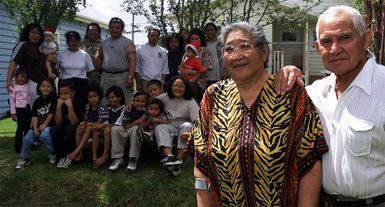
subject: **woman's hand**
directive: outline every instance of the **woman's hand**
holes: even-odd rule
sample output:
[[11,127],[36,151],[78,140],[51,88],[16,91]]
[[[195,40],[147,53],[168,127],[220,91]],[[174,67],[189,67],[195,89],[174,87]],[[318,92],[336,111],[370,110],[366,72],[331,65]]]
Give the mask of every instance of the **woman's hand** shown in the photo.
[[47,124],[44,124],[44,123],[40,125],[38,129],[40,132],[44,130],[47,126]]
[[13,121],[17,121],[17,117],[16,114],[12,114],[11,116]]
[[12,80],[8,81],[7,82],[7,88],[8,92],[12,92],[14,85]]

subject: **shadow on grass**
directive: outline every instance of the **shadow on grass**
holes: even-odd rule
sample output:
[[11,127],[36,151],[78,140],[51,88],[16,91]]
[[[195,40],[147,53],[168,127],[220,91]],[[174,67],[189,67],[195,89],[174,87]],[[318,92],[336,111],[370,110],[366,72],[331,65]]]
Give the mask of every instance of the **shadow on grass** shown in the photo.
[[[142,152],[137,171],[133,172],[129,172],[124,168],[114,172],[107,170],[108,164],[99,169],[93,169],[92,161],[86,161],[73,165],[68,169],[60,169],[53,165],[48,164],[48,159],[43,147],[38,151],[31,152],[31,160],[34,162],[21,171],[15,173],[14,168],[18,157],[13,151],[13,138],[0,138],[0,206],[119,206],[176,206],[196,206],[195,193],[193,190],[193,164],[191,161],[185,165],[181,174],[177,177],[172,178],[166,176],[159,162],[159,156],[156,147],[149,145],[145,145]],[[89,151],[85,153],[86,159],[91,160]]]

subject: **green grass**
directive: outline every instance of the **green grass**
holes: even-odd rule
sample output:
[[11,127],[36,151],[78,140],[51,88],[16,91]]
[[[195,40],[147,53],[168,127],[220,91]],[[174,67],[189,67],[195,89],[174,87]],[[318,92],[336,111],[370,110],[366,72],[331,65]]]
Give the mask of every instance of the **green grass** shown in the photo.
[[7,119],[0,120],[0,137],[8,137],[12,136],[13,137],[15,133],[16,129],[16,122],[12,121],[12,119],[10,118],[5,118]]
[[90,150],[85,151],[85,155],[88,160],[81,163],[75,164],[68,169],[60,169],[53,165],[48,164],[48,159],[43,148],[37,151],[32,151],[31,158],[33,163],[21,171],[15,172],[14,169],[18,156],[13,152],[14,138],[0,138],[0,206],[137,206],[150,207],[155,206],[159,207],[164,206],[176,207],[191,206],[196,206],[195,195],[193,188],[193,165],[192,161],[188,162],[184,167],[182,173],[177,177],[172,178],[166,176],[164,171],[159,162],[160,158],[157,150],[154,145],[144,145],[140,161],[136,172],[127,172],[124,168],[114,172],[107,170],[107,164],[100,169],[93,169],[90,159]]

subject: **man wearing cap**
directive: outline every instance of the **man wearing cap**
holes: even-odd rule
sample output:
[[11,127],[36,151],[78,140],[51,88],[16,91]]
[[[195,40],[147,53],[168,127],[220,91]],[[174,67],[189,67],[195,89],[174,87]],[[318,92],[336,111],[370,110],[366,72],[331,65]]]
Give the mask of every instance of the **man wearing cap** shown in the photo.
[[112,17],[109,23],[109,30],[111,37],[106,39],[102,44],[98,54],[96,56],[96,65],[102,68],[101,82],[100,84],[104,91],[105,91],[112,86],[118,86],[122,88],[124,92],[126,103],[128,103],[133,95],[134,91],[133,87],[136,64],[136,51],[135,46],[131,40],[123,36],[122,34],[125,25],[122,19],[116,17]]
[[160,31],[155,28],[150,28],[148,31],[148,43],[140,47],[137,51],[138,56],[137,71],[138,79],[140,79],[140,87],[142,91],[147,91],[147,84],[149,80],[155,79],[164,82],[168,73],[169,75],[167,50],[157,45],[160,35]]

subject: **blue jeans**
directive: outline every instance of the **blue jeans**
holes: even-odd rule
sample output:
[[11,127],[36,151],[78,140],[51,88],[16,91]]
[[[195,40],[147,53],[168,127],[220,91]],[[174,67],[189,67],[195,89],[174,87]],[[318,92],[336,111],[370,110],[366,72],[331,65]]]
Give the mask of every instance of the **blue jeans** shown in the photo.
[[51,127],[47,127],[41,132],[40,137],[35,137],[33,134],[33,129],[30,129],[26,135],[24,136],[23,141],[20,157],[22,159],[27,159],[29,158],[30,150],[31,152],[32,143],[38,139],[43,142],[47,152],[51,154],[55,152],[54,148],[51,135],[50,132]]

